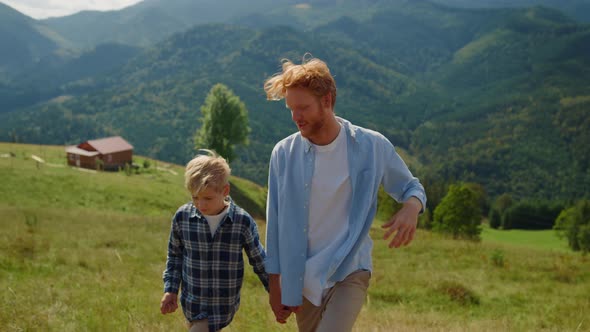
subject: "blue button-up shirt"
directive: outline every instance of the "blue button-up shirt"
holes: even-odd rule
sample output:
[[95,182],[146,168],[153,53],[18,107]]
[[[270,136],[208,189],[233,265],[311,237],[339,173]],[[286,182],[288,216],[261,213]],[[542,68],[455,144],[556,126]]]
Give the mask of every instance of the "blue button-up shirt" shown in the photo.
[[[349,171],[352,188],[352,198],[348,213],[349,233],[346,241],[337,251],[329,265],[325,267],[320,282],[325,285],[326,280],[334,282],[342,281],[349,274],[359,269],[372,270],[371,250],[373,245],[368,232],[377,210],[377,198],[379,186],[383,185],[385,191],[398,202],[404,202],[413,196],[419,199],[424,207],[426,202],[426,197],[423,186],[411,173],[390,142],[380,133],[356,126],[341,118],[337,118],[346,131]],[[269,169],[267,208],[266,250],[265,267],[268,274],[281,274],[282,301],[284,305],[294,306],[302,304],[303,280],[307,255],[307,235],[311,182],[314,170],[315,156],[313,145],[298,132],[277,143],[272,152]]]
[[165,292],[177,293],[182,288],[180,300],[185,317],[190,321],[208,318],[209,331],[217,331],[228,325],[237,311],[240,303],[240,292],[243,281],[244,267],[242,251],[246,252],[250,263],[266,289],[268,289],[268,276],[264,270],[265,251],[260,242],[256,224],[249,214],[231,201],[227,214],[222,220],[213,237],[208,222],[191,201],[180,207],[175,214],[172,222],[168,250],[166,269],[163,274]]

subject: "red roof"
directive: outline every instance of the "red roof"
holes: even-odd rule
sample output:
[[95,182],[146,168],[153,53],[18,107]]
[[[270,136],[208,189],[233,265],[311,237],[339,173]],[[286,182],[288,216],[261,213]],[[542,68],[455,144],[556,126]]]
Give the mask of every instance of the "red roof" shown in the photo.
[[78,147],[87,150],[84,145],[88,145],[90,146],[102,154],[106,154],[111,153],[123,151],[132,150],[133,146],[126,141],[120,136],[109,137],[100,139],[92,140],[79,144]]
[[97,151],[89,151],[79,148],[76,146],[67,146],[65,150],[67,154],[68,153],[75,154],[83,156],[91,157],[101,154]]

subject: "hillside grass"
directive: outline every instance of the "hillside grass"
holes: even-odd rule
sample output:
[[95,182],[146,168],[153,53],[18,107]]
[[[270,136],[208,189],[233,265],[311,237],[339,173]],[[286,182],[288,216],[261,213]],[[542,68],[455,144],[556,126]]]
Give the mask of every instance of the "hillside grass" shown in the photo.
[[[25,207],[51,208],[85,208],[112,211],[119,211],[152,216],[164,213],[172,215],[179,206],[190,200],[190,196],[184,186],[184,167],[139,156],[134,156],[134,164],[139,166],[139,171],[123,172],[100,172],[67,166],[64,147],[21,144],[0,143],[0,166],[3,170],[0,174],[0,201],[10,205]],[[264,218],[264,203],[266,199],[266,190],[248,180],[235,177],[230,177],[232,188],[230,195],[255,217]],[[147,159],[150,166],[146,169],[142,166]],[[45,162],[35,161],[36,156]]]
[[562,252],[566,252],[570,251],[567,242],[564,238],[560,238],[554,230],[520,230],[516,229],[508,230],[499,230],[484,226],[481,236],[483,241],[489,243],[510,245],[516,247],[524,247],[559,251]]
[[[7,331],[47,330],[57,331],[181,331],[185,329],[181,311],[163,317],[159,312],[159,302],[162,295],[161,277],[165,262],[167,240],[172,212],[187,199],[183,192],[181,167],[172,165],[178,174],[163,172],[128,175],[124,173],[86,173],[67,167],[37,166],[29,155],[33,150],[48,162],[59,164],[61,147],[52,149],[35,146],[0,144],[0,154],[14,152],[15,157],[0,159],[0,285],[4,295],[0,301],[0,326]],[[407,248],[390,250],[382,239],[378,220],[371,231],[374,241],[374,270],[367,300],[355,327],[357,331],[590,331],[590,257],[567,251],[549,250],[540,245],[521,246],[521,242],[528,237],[526,232],[518,233],[518,240],[499,242],[500,235],[486,229],[483,242],[454,241],[419,229],[415,241]],[[247,267],[241,306],[233,324],[224,331],[296,331],[293,317],[286,326],[275,323],[268,305],[267,296],[253,272]],[[265,190],[259,188],[253,193],[241,186],[244,182],[238,179],[231,184],[259,202]],[[261,235],[264,239],[264,222],[258,219]]]

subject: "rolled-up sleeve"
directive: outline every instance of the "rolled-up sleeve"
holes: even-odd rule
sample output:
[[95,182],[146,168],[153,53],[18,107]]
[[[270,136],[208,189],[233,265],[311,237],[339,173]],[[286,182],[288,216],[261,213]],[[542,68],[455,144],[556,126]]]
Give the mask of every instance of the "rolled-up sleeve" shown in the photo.
[[385,191],[398,202],[405,202],[413,196],[420,200],[422,207],[421,214],[426,206],[426,196],[424,188],[418,179],[419,178],[414,177],[405,163],[396,151],[393,145],[386,139],[385,140],[382,147],[382,155],[385,159],[384,165],[384,173],[382,183]]

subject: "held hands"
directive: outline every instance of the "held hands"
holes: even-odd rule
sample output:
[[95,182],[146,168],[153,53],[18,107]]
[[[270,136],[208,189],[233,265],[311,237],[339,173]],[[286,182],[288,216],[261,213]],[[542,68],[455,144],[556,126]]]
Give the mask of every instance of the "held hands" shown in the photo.
[[160,309],[162,314],[174,313],[173,312],[178,308],[177,295],[178,294],[166,292],[161,300],[161,304]]
[[280,275],[272,274],[270,275],[269,292],[269,303],[273,312],[278,323],[285,324],[288,318],[292,312],[299,312],[300,306],[291,307],[283,305],[281,301]]
[[407,245],[413,240],[416,228],[418,215],[422,208],[421,202],[416,197],[412,197],[404,203],[403,207],[385,224],[381,227],[387,230],[384,235],[384,239],[386,240],[395,232],[397,232],[389,244],[389,248],[395,247],[396,248]]

